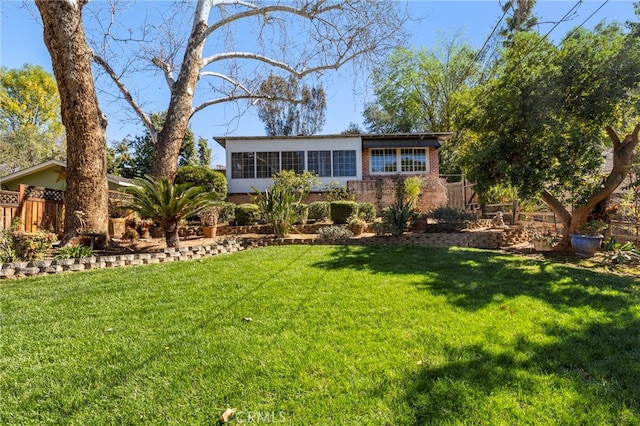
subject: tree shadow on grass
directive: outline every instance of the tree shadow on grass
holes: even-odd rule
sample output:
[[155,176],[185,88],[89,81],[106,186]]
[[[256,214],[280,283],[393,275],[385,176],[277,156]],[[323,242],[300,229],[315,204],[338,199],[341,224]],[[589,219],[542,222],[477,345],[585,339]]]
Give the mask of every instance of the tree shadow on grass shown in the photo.
[[558,338],[557,342],[546,344],[535,343],[522,335],[516,345],[499,352],[476,345],[448,348],[448,360],[436,366],[426,366],[407,377],[404,397],[411,410],[414,424],[636,424],[640,423],[640,322],[630,314],[622,324],[595,324],[569,335],[565,329],[550,327],[548,334]]
[[[424,278],[408,280],[426,291],[445,297],[450,304],[470,312],[476,312],[500,300],[524,296],[540,300],[555,310],[569,314],[562,323],[550,317],[539,325],[541,332],[535,337],[524,334],[497,345],[495,341],[459,345],[451,338],[445,344],[441,359],[425,360],[418,370],[402,380],[405,392],[399,404],[408,404],[413,424],[640,424],[640,323],[634,309],[638,302],[638,281],[550,262],[487,251],[446,248],[391,247],[336,247],[333,257],[314,266],[331,269],[348,268],[382,274],[417,275]],[[590,309],[571,320],[571,314],[584,308]],[[432,336],[424,336],[424,341],[433,343]]]
[[617,311],[628,308],[637,293],[639,282],[629,278],[606,274],[541,260],[488,251],[470,249],[393,246],[363,247],[337,246],[331,258],[313,265],[320,268],[337,269],[347,268],[375,273],[424,276],[418,286],[435,294],[444,295],[451,304],[470,311],[478,310],[501,299],[524,295],[544,301],[556,308],[569,308],[585,306],[600,310]]

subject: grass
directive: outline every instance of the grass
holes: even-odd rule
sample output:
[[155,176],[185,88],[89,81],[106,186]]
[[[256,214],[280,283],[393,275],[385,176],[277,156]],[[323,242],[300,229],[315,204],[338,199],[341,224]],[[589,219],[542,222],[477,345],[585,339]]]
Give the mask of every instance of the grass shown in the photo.
[[154,265],[0,282],[0,424],[214,424],[228,406],[240,410],[230,424],[264,423],[301,425],[536,424],[640,424],[640,335],[638,281],[558,264],[486,251],[457,248],[289,246],[253,250],[199,261]]

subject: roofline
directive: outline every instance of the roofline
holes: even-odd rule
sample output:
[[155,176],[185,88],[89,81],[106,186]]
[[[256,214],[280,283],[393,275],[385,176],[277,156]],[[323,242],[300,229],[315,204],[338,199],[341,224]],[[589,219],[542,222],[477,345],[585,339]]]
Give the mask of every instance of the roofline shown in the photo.
[[312,139],[324,139],[347,138],[376,139],[391,139],[395,138],[414,139],[421,139],[434,138],[442,142],[447,140],[454,136],[455,132],[428,132],[423,133],[395,133],[373,134],[340,134],[312,135],[304,136],[300,135],[288,136],[226,136],[212,137],[216,142],[226,149],[226,141],[232,141],[255,140],[289,140]]
[[[4,176],[0,176],[0,182],[16,180],[24,176],[44,170],[53,165],[65,168],[67,168],[66,161],[52,159],[25,169]],[[133,182],[129,179],[118,176],[107,174],[107,180],[110,182],[120,186],[132,186]]]

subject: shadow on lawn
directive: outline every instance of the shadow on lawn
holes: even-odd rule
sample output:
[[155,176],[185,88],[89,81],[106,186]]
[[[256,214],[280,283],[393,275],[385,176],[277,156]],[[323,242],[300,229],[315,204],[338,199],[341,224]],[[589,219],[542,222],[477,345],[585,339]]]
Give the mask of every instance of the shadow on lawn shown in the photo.
[[[525,296],[541,300],[560,312],[576,312],[583,308],[598,310],[593,319],[586,315],[565,326],[552,320],[542,325],[546,338],[543,343],[524,335],[498,349],[483,344],[450,346],[445,351],[445,361],[430,366],[428,361],[416,372],[403,379],[406,391],[403,398],[410,406],[415,424],[486,423],[601,424],[639,423],[640,417],[640,323],[632,308],[638,304],[638,281],[539,260],[516,257],[495,252],[440,248],[390,247],[337,247],[333,257],[314,266],[331,269],[348,268],[384,274],[423,275],[419,287],[434,294],[445,296],[449,303],[472,313],[506,298]],[[492,419],[491,415],[502,415],[502,419]]]
[[558,337],[558,342],[550,344],[535,343],[522,336],[516,345],[499,354],[477,345],[451,348],[447,352],[448,361],[439,366],[431,367],[427,366],[406,378],[405,402],[412,408],[413,424],[468,423],[587,424],[638,424],[640,420],[640,353],[640,321],[627,314],[621,324],[593,324],[577,332],[569,333],[566,329],[556,328],[547,330],[549,335]]
[[418,286],[433,293],[446,296],[449,303],[470,311],[478,310],[501,299],[523,295],[542,300],[558,309],[586,306],[611,312],[626,309],[635,302],[631,301],[640,283],[629,278],[595,272],[541,260],[488,251],[447,248],[436,248],[397,246],[369,247],[339,246],[330,259],[312,265],[321,268],[367,270],[373,273],[423,275],[424,279]]

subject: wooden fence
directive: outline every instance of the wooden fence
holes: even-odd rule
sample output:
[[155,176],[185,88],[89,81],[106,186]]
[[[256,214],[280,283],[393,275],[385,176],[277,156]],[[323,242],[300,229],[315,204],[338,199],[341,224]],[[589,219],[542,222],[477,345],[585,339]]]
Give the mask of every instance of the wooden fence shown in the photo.
[[[23,185],[19,185],[18,191],[10,191],[0,190],[0,231],[10,228],[14,221],[18,220],[17,230],[31,232],[39,230],[47,230],[57,233],[63,231],[64,217],[64,192],[47,188]],[[114,201],[122,201],[131,195],[115,191],[109,191],[109,200]]]
[[474,186],[476,185],[465,180],[464,175],[461,181],[455,182],[448,182],[446,185],[447,201],[448,199],[447,206],[452,207],[469,210],[476,210],[478,207],[478,198]]

